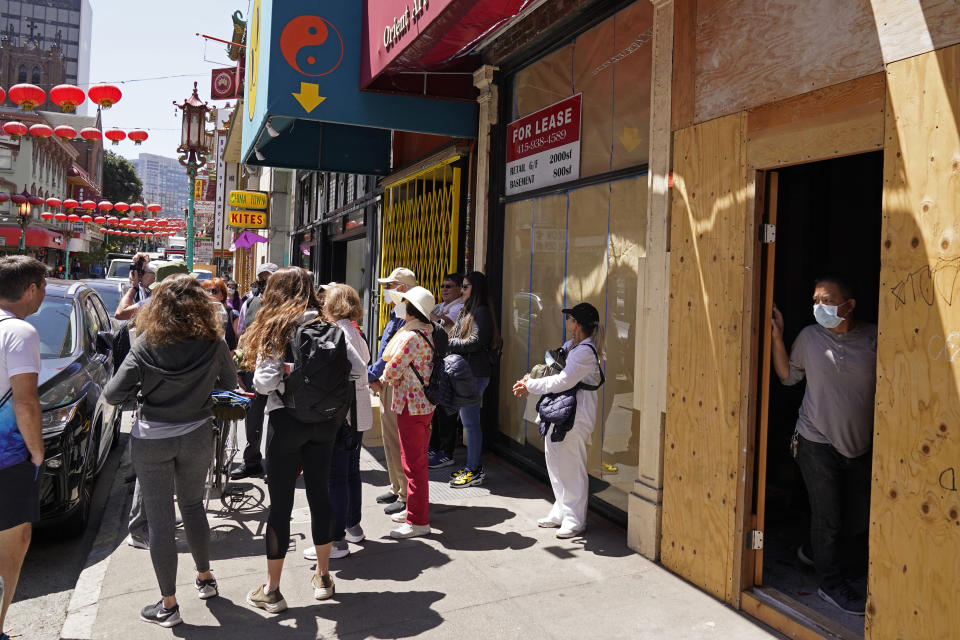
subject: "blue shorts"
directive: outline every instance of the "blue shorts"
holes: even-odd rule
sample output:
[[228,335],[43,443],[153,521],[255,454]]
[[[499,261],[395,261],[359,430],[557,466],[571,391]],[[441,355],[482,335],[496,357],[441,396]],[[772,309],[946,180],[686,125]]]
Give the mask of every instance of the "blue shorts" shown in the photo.
[[12,528],[24,523],[37,521],[39,517],[39,502],[37,469],[29,459],[10,467],[0,470],[0,487],[4,487],[0,494],[0,531]]

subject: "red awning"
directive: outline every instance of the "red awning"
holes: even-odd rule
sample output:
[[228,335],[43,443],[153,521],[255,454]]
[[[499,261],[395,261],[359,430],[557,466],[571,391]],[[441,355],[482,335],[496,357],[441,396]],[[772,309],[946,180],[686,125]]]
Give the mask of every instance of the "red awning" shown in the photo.
[[[44,248],[65,249],[62,233],[43,228],[37,227],[28,227],[26,231],[26,246],[31,247]],[[5,225],[0,227],[0,236],[7,247],[17,247],[19,244],[21,233],[20,227],[15,225]]]
[[[468,58],[480,42],[531,4],[534,0],[450,0],[438,15],[397,52],[386,54],[390,59],[384,67],[378,68],[378,54],[383,49],[378,35],[382,32],[383,9],[375,10],[372,5],[383,0],[367,0],[366,20],[376,20],[375,24],[365,25],[365,61],[369,66],[361,71],[361,89],[404,92],[472,99],[474,95],[471,71],[477,67],[476,61]],[[462,74],[446,75],[461,70]],[[442,71],[447,74],[429,74]]]

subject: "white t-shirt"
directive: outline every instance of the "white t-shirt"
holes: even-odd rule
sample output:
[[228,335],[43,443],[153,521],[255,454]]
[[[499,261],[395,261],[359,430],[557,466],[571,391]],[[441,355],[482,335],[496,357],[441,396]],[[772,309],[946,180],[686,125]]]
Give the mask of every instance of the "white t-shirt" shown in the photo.
[[[40,343],[38,333],[32,325],[0,309],[0,400],[11,390],[10,377],[17,375],[40,372]],[[17,426],[12,402],[9,400],[0,406],[0,468],[5,468],[30,457]]]
[[444,326],[448,334],[452,333],[453,328],[464,305],[462,298],[457,298],[448,303],[442,302],[434,307],[434,312],[439,316],[448,316],[453,323],[448,327]]

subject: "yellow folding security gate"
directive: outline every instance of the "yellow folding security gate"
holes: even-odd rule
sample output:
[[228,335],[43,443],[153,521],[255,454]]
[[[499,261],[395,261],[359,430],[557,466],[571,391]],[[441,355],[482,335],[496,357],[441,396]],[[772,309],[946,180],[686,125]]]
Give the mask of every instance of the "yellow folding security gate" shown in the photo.
[[[457,269],[458,247],[461,168],[450,166],[460,157],[454,156],[423,170],[384,185],[384,208],[382,228],[380,273],[385,276],[397,267],[407,267],[416,273],[419,284],[437,295],[443,276]],[[390,306],[381,303],[378,335],[388,320]]]

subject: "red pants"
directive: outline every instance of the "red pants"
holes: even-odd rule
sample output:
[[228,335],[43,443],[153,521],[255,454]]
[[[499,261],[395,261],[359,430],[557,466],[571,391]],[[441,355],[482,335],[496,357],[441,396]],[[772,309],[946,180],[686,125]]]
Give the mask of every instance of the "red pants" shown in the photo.
[[402,413],[397,415],[402,465],[407,481],[407,523],[414,525],[429,525],[429,489],[427,452],[430,432],[430,425],[433,413],[422,415],[410,415],[406,406]]

